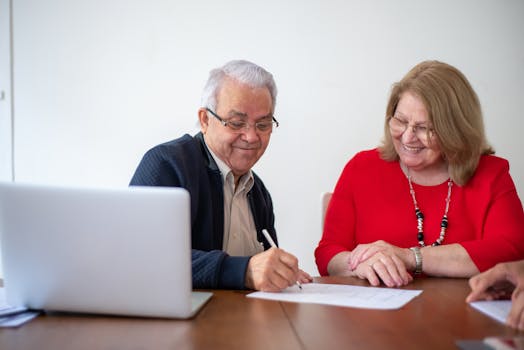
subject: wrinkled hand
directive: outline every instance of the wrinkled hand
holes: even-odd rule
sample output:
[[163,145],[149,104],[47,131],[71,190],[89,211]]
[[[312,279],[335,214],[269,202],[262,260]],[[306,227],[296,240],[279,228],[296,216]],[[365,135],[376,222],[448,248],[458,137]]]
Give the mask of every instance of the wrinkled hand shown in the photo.
[[414,279],[408,271],[406,261],[413,257],[409,249],[397,247],[383,241],[377,241],[373,243],[358,245],[350,254],[348,262],[348,268],[354,275],[362,279],[367,279],[371,285],[376,286],[380,285],[381,280],[387,287],[399,287],[409,283]]
[[246,273],[246,287],[252,289],[271,292],[278,291],[294,284],[298,281],[302,283],[306,283],[312,279],[309,275],[298,268],[298,259],[294,256],[279,248],[273,248],[255,255],[254,254],[249,261]]
[[313,280],[313,278],[306,272],[300,269],[299,270],[299,275],[297,281],[301,283],[302,284],[307,283],[311,283]]
[[511,296],[512,304],[506,323],[513,328],[524,330],[524,260],[510,263],[501,263],[490,269],[480,274],[473,277],[469,280],[469,284],[472,290],[465,300],[468,302],[479,300],[487,300],[506,299]]

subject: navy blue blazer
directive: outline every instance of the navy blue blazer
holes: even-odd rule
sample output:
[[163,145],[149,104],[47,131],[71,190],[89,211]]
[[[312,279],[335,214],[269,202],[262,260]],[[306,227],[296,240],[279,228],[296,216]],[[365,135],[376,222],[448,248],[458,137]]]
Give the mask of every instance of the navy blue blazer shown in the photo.
[[[224,215],[223,182],[221,174],[205,144],[202,133],[198,133],[193,137],[187,134],[179,138],[157,146],[148,151],[144,156],[133,175],[130,185],[182,187],[189,191],[191,199],[192,257],[192,272],[193,288],[202,288],[245,289],[245,274],[250,257],[242,257],[230,256],[222,251],[224,231]],[[261,230],[266,228],[274,240],[278,243],[274,226],[274,215],[271,197],[260,178],[254,173],[254,185],[247,195],[257,232],[257,239],[264,244],[264,249],[270,249],[269,245],[263,237]]]

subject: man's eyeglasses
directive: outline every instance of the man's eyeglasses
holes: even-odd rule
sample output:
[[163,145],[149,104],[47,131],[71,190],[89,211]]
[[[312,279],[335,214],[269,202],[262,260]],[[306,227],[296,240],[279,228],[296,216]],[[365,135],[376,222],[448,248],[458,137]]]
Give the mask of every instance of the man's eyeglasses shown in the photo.
[[420,141],[426,142],[430,141],[434,136],[435,132],[432,128],[422,125],[412,125],[410,126],[408,122],[402,120],[395,116],[391,116],[389,119],[389,124],[390,130],[394,133],[398,135],[402,134],[410,127],[412,131],[417,137]]
[[[223,126],[228,127],[231,131],[239,133],[245,130],[247,131],[253,125],[243,120],[237,119],[228,119],[226,120],[222,118],[210,109],[206,107],[206,110],[214,116]],[[255,130],[260,133],[265,134],[270,133],[274,127],[278,127],[279,123],[272,115],[270,120],[265,120],[254,123]]]

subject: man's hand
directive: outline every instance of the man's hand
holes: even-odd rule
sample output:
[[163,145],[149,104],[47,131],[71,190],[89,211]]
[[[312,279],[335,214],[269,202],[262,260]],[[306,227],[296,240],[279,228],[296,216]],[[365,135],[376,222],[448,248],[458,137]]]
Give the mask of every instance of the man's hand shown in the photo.
[[520,261],[505,263],[499,263],[494,267],[482,273],[471,278],[469,282],[472,292],[466,297],[466,302],[470,302],[478,300],[494,300],[507,298],[511,296],[512,304],[506,323],[510,326],[524,331],[524,260]]
[[302,283],[310,282],[312,280],[309,275],[298,268],[298,259],[294,256],[279,248],[272,248],[268,250],[252,256],[248,264],[246,275],[246,287],[251,289],[272,292],[279,291],[294,284],[298,281]]

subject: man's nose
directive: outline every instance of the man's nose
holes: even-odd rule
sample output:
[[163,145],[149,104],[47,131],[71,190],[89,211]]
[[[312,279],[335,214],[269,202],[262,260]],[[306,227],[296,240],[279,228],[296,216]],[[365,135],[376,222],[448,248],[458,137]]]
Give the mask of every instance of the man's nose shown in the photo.
[[242,129],[242,133],[247,140],[255,140],[259,138],[259,135],[257,131],[256,126],[255,124],[246,124],[245,128]]

